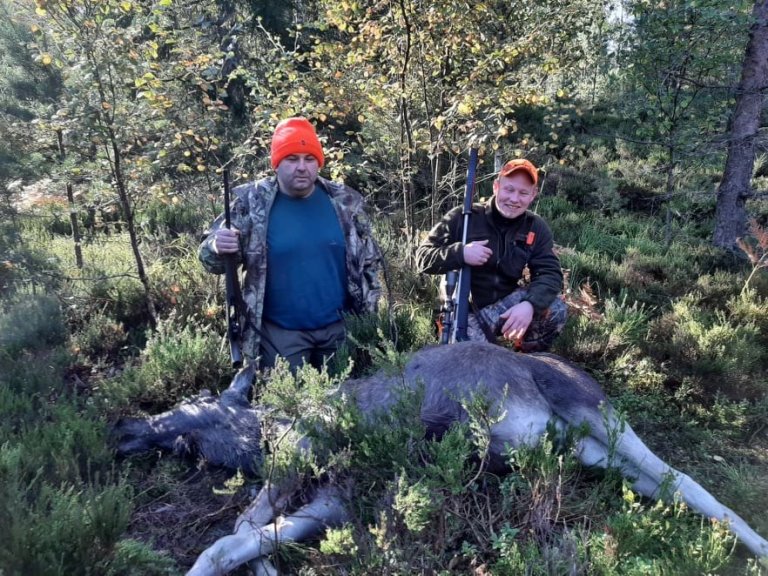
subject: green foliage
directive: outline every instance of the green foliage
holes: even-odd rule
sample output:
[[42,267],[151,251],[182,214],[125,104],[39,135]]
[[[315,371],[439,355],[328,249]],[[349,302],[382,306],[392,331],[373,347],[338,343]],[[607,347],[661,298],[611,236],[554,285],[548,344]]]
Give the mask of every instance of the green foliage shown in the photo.
[[[77,484],[52,485],[38,477],[27,484],[5,470],[1,496],[7,516],[0,531],[5,544],[0,550],[0,562],[9,574],[25,574],[56,575],[97,573],[102,559],[108,553],[128,524],[131,509],[129,488],[123,484],[101,486],[97,483],[83,487]],[[7,465],[9,456],[3,448],[0,460]]]
[[157,409],[169,406],[204,389],[218,392],[228,385],[231,374],[227,356],[222,351],[222,339],[215,333],[190,323],[180,327],[175,317],[171,317],[158,323],[157,331],[150,336],[140,358],[140,363],[127,368],[119,378],[105,383],[102,391],[104,398],[119,405],[130,399],[138,400],[155,405]]
[[[303,113],[317,125],[327,154],[324,175],[343,178],[369,199],[377,236],[389,261],[387,303],[375,317],[348,318],[349,343],[324,373],[276,371],[262,395],[290,418],[274,424],[289,429],[267,472],[302,480],[316,474],[349,487],[357,520],[321,543],[326,558],[304,557],[309,572],[553,574],[732,573],[742,567],[737,559],[718,569],[728,543],[713,529],[680,510],[621,502],[614,474],[594,478],[576,468],[568,448],[552,437],[532,451],[517,451],[515,472],[503,480],[473,466],[493,419],[481,397],[468,404],[471,420],[426,443],[417,411],[418,393],[406,394],[392,411],[371,422],[327,394],[341,378],[385,366],[395,372],[410,351],[433,342],[437,282],[412,270],[412,243],[461,196],[467,145],[481,147],[480,191],[488,196],[492,157],[527,156],[546,169],[537,211],[551,223],[573,295],[586,284],[596,297],[593,316],[572,316],[555,349],[597,375],[653,449],[713,483],[717,494],[763,529],[764,500],[768,311],[758,252],[751,268],[709,248],[722,151],[711,143],[725,125],[731,83],[743,51],[747,2],[722,7],[717,1],[625,2],[629,23],[603,2],[490,2],[467,9],[454,2],[415,3],[337,2],[205,4],[102,2],[23,3],[3,0],[0,33],[0,299],[0,460],[6,462],[1,509],[12,511],[11,533],[3,532],[12,573],[172,574],[172,561],[123,536],[130,490],[111,470],[111,457],[95,409],[162,409],[203,388],[222,389],[231,376],[223,349],[222,282],[202,270],[195,257],[196,233],[215,215],[220,186],[216,168],[227,163],[236,183],[267,173],[269,136],[279,118]],[[157,333],[149,332],[145,294],[125,227],[132,214],[161,322]],[[63,182],[74,183],[78,216],[86,228],[83,271],[75,268]],[[177,492],[183,467],[162,463],[137,501]],[[51,174],[33,211],[14,204],[24,182]],[[60,163],[53,145],[57,127],[67,134],[69,160]],[[294,442],[304,434],[315,440],[314,454],[297,453]],[[755,197],[748,206],[765,223],[765,202]],[[764,165],[756,164],[754,188],[764,188]],[[44,533],[44,519],[52,512],[57,524]]]
[[353,557],[358,553],[358,547],[354,539],[354,534],[351,526],[347,525],[341,528],[327,530],[323,539],[320,543],[320,550],[323,554],[332,555],[330,554]]
[[631,490],[624,488],[624,504],[621,511],[608,518],[606,533],[601,542],[605,555],[602,561],[608,561],[604,567],[610,569],[605,573],[642,574],[695,574],[710,573],[723,567],[733,550],[734,538],[723,524],[694,517],[688,514],[686,506],[678,501],[670,505],[659,502],[649,506],[642,504]]
[[9,323],[5,333],[10,335],[0,343],[0,393],[2,418],[0,424],[0,507],[4,512],[0,530],[0,565],[7,574],[63,575],[76,573],[101,574],[101,564],[128,525],[131,511],[132,489],[113,471],[113,453],[108,447],[103,423],[73,395],[67,392],[64,374],[71,358],[62,348],[67,336],[57,303],[47,298],[31,298],[11,309],[3,318],[3,323],[25,321],[14,333]]
[[112,317],[116,322],[138,327],[147,324],[147,310],[144,290],[140,282],[132,277],[121,277],[99,276],[96,268],[87,270],[98,275],[88,288],[88,302],[94,304],[101,304],[102,311]]
[[355,316],[351,315],[346,317],[346,326],[348,334],[348,341],[337,353],[331,369],[338,370],[347,366],[351,363],[356,374],[387,366],[399,368],[406,353],[435,342],[436,338],[431,319],[431,314],[422,307],[414,305],[396,304],[390,308],[386,302],[382,302],[376,315]]
[[152,281],[157,308],[165,314],[173,314],[180,325],[189,322],[223,333],[226,327],[224,277],[207,273],[201,265],[197,257],[198,240],[189,236],[184,236],[162,244],[165,248],[155,256],[149,271]]
[[765,348],[761,343],[757,328],[753,322],[733,321],[728,310],[705,311],[699,308],[696,297],[686,297],[674,303],[673,310],[654,321],[649,332],[649,351],[657,358],[670,363],[670,371],[682,379],[684,374],[690,374],[701,388],[710,394],[721,392],[736,398],[754,397],[765,393],[764,382],[760,379],[765,363]]
[[33,351],[40,351],[65,343],[68,336],[61,311],[58,303],[54,298],[47,296],[30,296],[20,300],[4,314],[0,315],[0,346],[10,357],[15,358],[25,350]]
[[105,561],[104,576],[172,576],[177,574],[174,561],[165,553],[155,551],[145,543],[129,539],[116,542],[112,557]]

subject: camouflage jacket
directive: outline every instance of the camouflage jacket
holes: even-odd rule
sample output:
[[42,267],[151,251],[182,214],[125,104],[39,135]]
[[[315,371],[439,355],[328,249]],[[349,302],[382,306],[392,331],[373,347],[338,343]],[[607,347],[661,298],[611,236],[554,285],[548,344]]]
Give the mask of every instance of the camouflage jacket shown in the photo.
[[[238,265],[244,268],[242,291],[244,307],[241,323],[243,330],[242,350],[251,361],[258,357],[267,271],[267,230],[270,211],[279,188],[275,176],[239,186],[233,189],[233,200],[231,208],[231,225],[240,231],[240,251],[237,255]],[[358,315],[376,310],[381,289],[378,274],[382,261],[381,251],[373,238],[369,219],[364,210],[364,201],[359,193],[345,185],[318,177],[317,183],[329,196],[342,228],[346,241],[347,295],[347,310]],[[198,252],[199,259],[207,271],[216,274],[224,274],[224,261],[212,248],[213,232],[224,226],[223,213],[213,223],[205,233]]]

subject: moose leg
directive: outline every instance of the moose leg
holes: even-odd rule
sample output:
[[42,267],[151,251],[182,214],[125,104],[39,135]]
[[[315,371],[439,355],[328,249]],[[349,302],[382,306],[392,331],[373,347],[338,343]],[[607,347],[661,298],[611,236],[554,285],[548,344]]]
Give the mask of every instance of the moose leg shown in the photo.
[[227,573],[245,563],[274,552],[280,542],[300,542],[315,536],[328,527],[334,527],[343,524],[348,518],[348,513],[337,490],[329,487],[319,489],[315,499],[290,516],[278,518],[274,523],[263,527],[256,527],[246,530],[241,528],[247,524],[241,524],[237,533],[221,538],[200,555],[186,576],[219,576]]
[[235,522],[234,531],[235,534],[240,532],[262,527],[269,523],[275,516],[278,512],[284,508],[291,496],[291,491],[282,490],[276,486],[270,483],[265,483],[250,505],[240,514]]
[[679,493],[683,501],[693,510],[708,518],[712,518],[728,523],[729,528],[751,552],[760,557],[768,557],[768,542],[758,534],[735,512],[721,503],[703,487],[687,475],[671,467],[653,453],[626,423],[623,431],[616,440],[614,454],[610,454],[607,444],[594,436],[588,436],[582,440],[578,449],[578,457],[583,464],[603,466],[612,465],[619,466],[625,476],[634,479],[634,488],[642,495],[652,498],[667,497],[662,491],[667,487],[671,494]]

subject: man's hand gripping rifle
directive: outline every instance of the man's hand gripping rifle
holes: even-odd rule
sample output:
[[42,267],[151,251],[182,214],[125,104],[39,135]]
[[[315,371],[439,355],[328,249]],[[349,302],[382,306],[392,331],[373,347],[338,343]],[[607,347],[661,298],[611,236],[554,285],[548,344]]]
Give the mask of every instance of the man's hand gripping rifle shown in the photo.
[[[442,327],[439,343],[444,344],[468,340],[468,325],[469,303],[471,273],[469,265],[465,264],[459,272],[451,271],[446,274],[444,282],[444,301],[441,309]],[[462,247],[467,244],[474,192],[478,157],[477,149],[471,147],[469,159],[463,208],[463,220]],[[458,293],[454,294],[458,283]]]
[[[242,300],[237,269],[237,254],[228,254],[224,256],[226,293],[226,299],[228,330],[228,336],[232,366],[239,369],[242,365],[243,359],[240,343],[242,334],[240,323],[240,308]],[[224,189],[224,197],[225,225],[227,229],[231,229],[230,206],[230,187],[228,170],[224,169],[223,173]]]

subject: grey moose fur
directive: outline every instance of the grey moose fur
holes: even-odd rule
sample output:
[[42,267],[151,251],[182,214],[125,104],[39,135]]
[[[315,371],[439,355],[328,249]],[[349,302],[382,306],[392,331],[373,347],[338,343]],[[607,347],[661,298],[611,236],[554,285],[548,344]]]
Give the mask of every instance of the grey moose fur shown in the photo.
[[[365,415],[388,409],[396,402],[401,389],[424,386],[420,416],[429,434],[440,435],[455,422],[465,421],[469,416],[461,404],[480,393],[498,418],[491,428],[490,458],[499,465],[508,446],[535,445],[553,421],[560,431],[568,427],[584,427],[590,431],[576,444],[576,456],[584,465],[618,467],[639,493],[649,497],[663,497],[677,492],[691,509],[707,517],[727,521],[730,529],[749,550],[759,557],[768,557],[768,543],[732,510],[722,504],[694,480],[663,462],[643,443],[628,424],[620,421],[598,383],[588,374],[563,358],[549,354],[520,354],[490,343],[466,342],[451,345],[426,347],[412,355],[401,376],[380,372],[369,377],[343,382],[337,392],[356,404]],[[120,453],[155,447],[170,448],[180,445],[195,451],[212,463],[252,470],[260,459],[259,436],[261,409],[249,406],[246,400],[246,375],[239,379],[217,400],[210,398],[184,403],[169,412],[141,421],[124,421],[117,426]],[[336,526],[347,518],[342,500],[332,486],[320,491],[315,501],[292,515],[270,524],[284,496],[279,486],[268,485],[236,522],[234,533],[218,540],[199,557],[189,574],[194,576],[224,574],[249,561],[257,573],[270,573],[266,556],[273,551],[277,541],[300,540],[313,536],[329,526]]]

